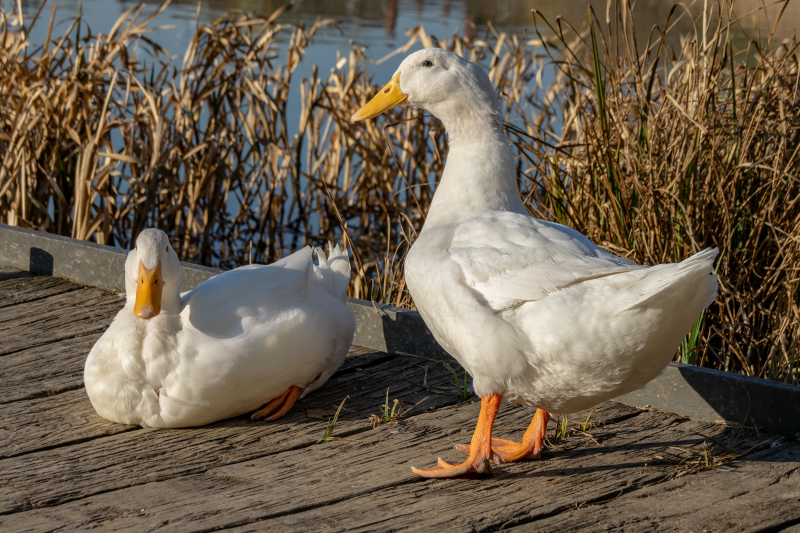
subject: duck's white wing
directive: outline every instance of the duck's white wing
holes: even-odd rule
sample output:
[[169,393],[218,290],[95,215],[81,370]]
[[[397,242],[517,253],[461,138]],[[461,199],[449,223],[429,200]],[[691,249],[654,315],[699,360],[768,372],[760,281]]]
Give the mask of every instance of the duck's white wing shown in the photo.
[[541,300],[550,293],[581,281],[642,268],[597,246],[576,230],[557,224],[536,219],[527,215],[507,212],[493,212],[478,216],[458,225],[449,248],[450,257],[463,269],[466,284],[481,296],[494,311],[512,308],[529,301]]
[[183,309],[192,327],[212,336],[228,336],[240,334],[244,330],[243,321],[250,319],[263,321],[279,312],[284,308],[292,307],[292,302],[286,300],[302,297],[309,280],[313,265],[311,248],[307,247],[275,263],[268,265],[250,265],[220,274],[200,284],[197,288],[182,296]]

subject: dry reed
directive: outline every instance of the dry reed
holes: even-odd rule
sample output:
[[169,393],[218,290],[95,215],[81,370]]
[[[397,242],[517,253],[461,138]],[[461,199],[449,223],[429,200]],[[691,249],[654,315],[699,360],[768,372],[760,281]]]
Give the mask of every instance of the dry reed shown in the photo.
[[[198,28],[180,66],[146,35],[153,17],[142,19],[142,7],[127,11],[107,34],[93,34],[78,20],[59,37],[49,34],[44,47],[28,44],[27,31],[41,20],[23,20],[17,12],[0,14],[0,158],[0,214],[7,223],[127,248],[142,228],[156,225],[169,233],[182,259],[226,267],[274,260],[302,246],[344,237],[353,252],[356,270],[350,296],[413,307],[403,282],[402,259],[422,224],[448,149],[439,122],[407,107],[355,127],[347,119],[378,89],[367,76],[365,51],[354,47],[323,77],[314,66],[311,77],[298,81],[294,74],[317,31],[333,22],[321,20],[309,28],[279,23],[280,10],[267,17],[234,13]],[[507,130],[519,158],[518,179],[531,214],[573,226],[611,251],[643,263],[678,261],[707,246],[719,246],[720,297],[698,324],[697,339],[682,356],[693,363],[796,383],[798,379],[798,255],[800,251],[798,62],[796,42],[752,41],[734,51],[726,6],[714,5],[675,46],[669,38],[672,19],[643,39],[633,31],[629,6],[612,0],[606,21],[592,20],[579,29],[534,15],[537,35],[515,36],[490,31],[480,37],[457,35],[440,41],[420,27],[410,32],[404,52],[416,44],[445,47],[484,65],[506,104]]]

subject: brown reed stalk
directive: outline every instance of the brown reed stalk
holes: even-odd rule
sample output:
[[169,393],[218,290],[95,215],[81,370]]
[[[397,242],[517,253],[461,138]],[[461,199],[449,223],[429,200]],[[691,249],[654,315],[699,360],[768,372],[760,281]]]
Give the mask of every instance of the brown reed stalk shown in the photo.
[[[143,19],[141,6],[127,11],[107,33],[94,34],[76,20],[61,36],[52,36],[52,15],[46,44],[36,47],[27,42],[28,30],[46,19],[23,20],[18,12],[0,13],[0,183],[0,217],[7,223],[127,248],[144,227],[158,226],[169,233],[182,259],[226,267],[249,263],[251,244],[254,262],[271,262],[304,245],[344,238],[356,262],[350,295],[413,308],[403,280],[402,260],[422,225],[448,150],[440,122],[411,108],[403,108],[354,127],[348,118],[385,80],[369,80],[365,52],[357,46],[299,81],[296,72],[315,33],[334,22],[321,19],[309,27],[280,24],[281,9],[266,17],[234,12],[198,28],[179,66],[148,34],[153,15]],[[520,191],[533,215],[573,226],[609,250],[642,263],[678,261],[707,246],[719,246],[720,296],[701,322],[699,339],[688,357],[697,364],[797,383],[800,226],[798,199],[800,116],[797,42],[767,38],[733,45],[726,4],[713,4],[687,35],[675,39],[674,21],[688,15],[676,6],[669,20],[646,36],[635,34],[629,4],[611,0],[605,19],[590,12],[582,26],[535,15],[531,35],[507,35],[490,28],[481,36],[454,35],[442,41],[420,27],[410,31],[404,52],[416,45],[445,47],[485,66],[505,105],[507,131],[517,154]]]

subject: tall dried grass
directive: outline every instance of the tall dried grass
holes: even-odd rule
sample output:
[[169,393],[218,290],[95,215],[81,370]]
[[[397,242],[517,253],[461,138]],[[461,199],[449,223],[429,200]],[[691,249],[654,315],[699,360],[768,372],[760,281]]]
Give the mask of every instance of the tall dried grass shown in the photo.
[[[298,247],[344,236],[353,251],[357,271],[350,295],[413,307],[403,282],[402,260],[423,221],[448,149],[439,122],[412,109],[399,109],[366,124],[350,125],[348,116],[376,92],[364,68],[370,60],[355,46],[323,77],[314,66],[311,76],[297,82],[295,74],[310,40],[332,21],[319,21],[309,28],[280,24],[278,11],[268,17],[232,14],[198,29],[180,66],[146,35],[153,16],[141,20],[142,7],[125,13],[108,33],[93,35],[77,21],[62,35],[37,48],[27,41],[27,32],[37,20],[23,20],[17,12],[0,14],[0,145],[4,150],[0,172],[0,213],[8,223],[126,247],[142,228],[155,225],[167,230],[183,259],[224,266],[275,260]],[[751,42],[735,54],[725,6],[711,6],[692,34],[670,40],[672,19],[643,39],[634,34],[629,7],[613,1],[604,22],[594,17],[580,29],[535,15],[536,25],[549,33],[518,37],[490,31],[480,37],[456,35],[441,41],[417,27],[402,52],[417,44],[444,47],[484,64],[506,103],[507,130],[519,155],[519,186],[532,214],[573,226],[613,252],[647,263],[677,261],[706,246],[720,246],[720,297],[698,324],[697,343],[682,355],[694,363],[796,383],[798,379],[798,256],[800,240],[797,151],[800,119],[797,43]]]

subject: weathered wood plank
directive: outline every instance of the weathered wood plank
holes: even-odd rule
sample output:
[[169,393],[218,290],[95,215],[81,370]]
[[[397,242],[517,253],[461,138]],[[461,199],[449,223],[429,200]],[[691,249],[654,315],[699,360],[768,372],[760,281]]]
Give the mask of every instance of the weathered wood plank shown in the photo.
[[[335,409],[345,396],[350,396],[340,417],[334,435],[345,436],[370,429],[366,415],[380,413],[379,407],[385,400],[385,389],[391,385],[392,396],[414,403],[429,397],[417,410],[439,407],[457,402],[456,394],[432,394],[422,387],[407,383],[397,386],[398,378],[404,372],[411,382],[422,382],[425,370],[413,362],[405,369],[401,355],[380,362],[386,354],[377,354],[370,363],[370,354],[364,354],[347,361],[347,365],[322,388],[300,401],[289,415],[274,423],[252,422],[242,417],[195,429],[173,430],[139,430],[35,453],[42,441],[37,432],[47,433],[48,446],[91,438],[103,431],[128,431],[126,427],[105,422],[94,413],[84,391],[80,390],[31,401],[32,405],[40,405],[43,411],[17,417],[14,427],[21,435],[4,438],[6,447],[14,445],[16,454],[27,448],[27,454],[0,460],[0,513],[12,512],[31,506],[44,506],[151,481],[199,472],[221,465],[239,462],[313,444],[323,437],[328,420],[306,417],[309,409]],[[428,387],[448,388],[451,378],[448,371],[438,365],[427,372]],[[3,406],[12,413],[24,401]],[[61,423],[67,430],[57,429]]]
[[[10,457],[96,438],[131,430],[127,427],[108,422],[96,416],[83,388],[82,378],[84,361],[91,347],[100,334],[89,336],[35,348],[0,358],[0,379],[4,384],[0,405],[0,418],[4,423],[0,431],[0,458]],[[391,360],[394,356],[354,346],[338,373],[338,377]],[[48,398],[58,393],[58,398]],[[47,364],[41,363],[47,357]]]
[[108,422],[95,414],[83,387],[57,395],[0,405],[0,419],[2,423],[0,430],[0,458],[6,458],[51,448],[84,442],[89,440],[134,430],[139,428]]
[[[5,516],[3,525],[11,527],[34,524],[37,528],[88,527],[181,530],[205,530],[253,524],[255,529],[280,528],[287,531],[363,529],[455,530],[497,528],[509,521],[537,514],[548,517],[583,502],[606,498],[633,488],[659,482],[672,472],[673,466],[644,467],[643,458],[676,443],[687,445],[702,439],[695,432],[722,433],[724,427],[683,421],[664,413],[646,412],[593,431],[602,448],[587,437],[576,441],[573,448],[546,455],[543,461],[527,461],[499,466],[494,477],[477,480],[422,480],[410,473],[409,465],[426,465],[425,448],[447,453],[453,443],[469,436],[478,405],[461,405],[418,416],[398,425],[383,426],[354,436],[351,440],[301,448],[207,470],[205,474],[189,475],[93,496],[55,507]],[[498,418],[502,426],[516,427],[527,422],[532,412],[522,409],[505,409]],[[621,410],[621,406],[607,403],[602,409]],[[448,456],[459,457],[453,450]]]
[[82,288],[28,303],[0,308],[0,338],[4,339],[0,345],[0,355],[4,355],[66,339],[73,338],[105,330],[115,315],[124,305],[124,299],[114,294],[92,288]]
[[79,289],[80,285],[62,279],[46,276],[34,276],[27,272],[12,272],[0,273],[0,308],[40,300],[48,297],[73,291]]
[[[410,473],[409,466],[433,466],[438,455],[453,461],[463,458],[451,445],[469,440],[479,405],[459,402],[451,376],[439,362],[353,348],[341,370],[323,388],[301,401],[288,416],[274,424],[251,423],[246,416],[191,430],[145,430],[108,423],[94,413],[82,387],[82,370],[87,352],[125,301],[113,294],[0,267],[0,356],[0,421],[0,516],[0,530],[29,531],[78,528],[200,530],[227,528],[248,531],[276,528],[284,531],[331,530],[457,530],[504,529],[557,531],[570,530],[680,531],[781,529],[800,522],[800,445],[790,444],[761,452],[725,468],[669,481],[677,466],[653,461],[653,456],[681,457],[671,446],[693,446],[709,435],[721,438],[734,430],[658,412],[641,412],[611,402],[600,407],[593,421],[606,424],[591,430],[592,438],[576,434],[545,453],[543,460],[500,465],[491,479],[424,481]],[[379,413],[389,387],[389,398],[419,404],[407,420],[371,429],[366,416]],[[519,439],[533,411],[504,405],[496,425],[496,436]],[[334,434],[345,439],[318,445],[328,420],[309,417],[309,410],[334,410],[345,396],[349,397]]]
[[[656,453],[665,453],[664,448],[672,443],[690,444],[698,441],[697,431],[724,432],[720,426],[712,427],[679,420],[662,413],[643,413],[635,418],[592,432],[603,447],[596,446],[588,439],[571,443],[562,451],[548,451],[541,462],[529,462],[504,465],[495,469],[495,477],[490,480],[460,481],[425,481],[423,487],[414,484],[393,486],[371,492],[343,502],[269,518],[235,529],[240,532],[271,528],[287,531],[304,531],[308,524],[327,531],[368,531],[387,528],[397,531],[432,531],[497,530],[519,521],[529,521],[562,513],[591,501],[608,499],[633,488],[661,482],[674,471],[672,466],[644,467],[644,457]],[[423,417],[417,417],[412,423],[422,423]]]
[[[64,375],[56,382],[60,385],[78,384],[53,399],[50,394],[24,401],[8,402],[0,406],[0,420],[4,421],[0,432],[0,458],[12,457],[54,447],[72,444],[136,429],[106,421],[96,415],[82,386],[82,368],[88,349],[82,352],[76,350],[62,359],[50,362],[46,365],[40,364],[22,375],[34,378],[47,378],[46,368],[51,368],[54,373]],[[333,384],[348,374],[359,372],[362,367],[366,369],[385,363],[395,357],[384,353],[374,352],[356,346],[334,379]],[[327,398],[324,388],[316,394],[318,403],[328,402],[333,409],[346,394],[333,392]],[[75,340],[73,348],[91,348],[91,337],[84,337]],[[15,386],[13,377],[10,382],[11,392],[21,389],[30,392],[31,386]],[[377,394],[363,396],[378,405]],[[7,358],[15,358],[20,354],[15,354]],[[341,419],[348,419],[347,412]],[[37,348],[25,352],[37,352]]]
[[792,443],[755,454],[723,468],[661,483],[628,493],[610,502],[589,506],[513,529],[521,531],[533,530],[545,532],[574,531],[624,531],[628,532],[661,531],[777,531],[791,525],[800,523],[800,444]]
[[83,370],[86,357],[94,344],[102,333],[97,333],[23,350],[0,358],[0,381],[3,385],[0,395],[0,404],[49,396],[83,387]]

